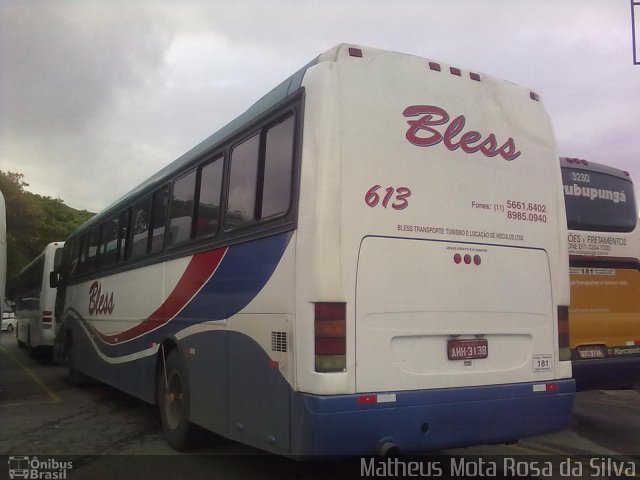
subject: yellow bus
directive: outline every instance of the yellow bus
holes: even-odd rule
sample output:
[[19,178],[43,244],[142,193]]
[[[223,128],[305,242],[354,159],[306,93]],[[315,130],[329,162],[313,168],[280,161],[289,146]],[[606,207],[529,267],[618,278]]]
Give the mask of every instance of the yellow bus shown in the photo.
[[628,172],[577,158],[560,158],[569,232],[568,237],[570,259],[571,301],[569,313],[570,343],[573,372],[578,390],[628,387],[640,381],[640,233],[633,184]]

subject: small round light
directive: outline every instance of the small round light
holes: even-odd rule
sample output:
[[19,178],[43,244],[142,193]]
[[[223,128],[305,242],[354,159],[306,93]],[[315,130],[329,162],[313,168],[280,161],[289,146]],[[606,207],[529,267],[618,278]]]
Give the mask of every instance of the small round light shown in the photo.
[[481,263],[481,257],[479,255],[475,255],[473,258],[474,264],[476,265],[480,265]]
[[467,253],[464,257],[464,261],[467,265],[471,264],[472,260],[471,256],[468,254]]
[[454,256],[454,261],[456,264],[460,264],[462,260],[462,256],[458,253],[457,252]]

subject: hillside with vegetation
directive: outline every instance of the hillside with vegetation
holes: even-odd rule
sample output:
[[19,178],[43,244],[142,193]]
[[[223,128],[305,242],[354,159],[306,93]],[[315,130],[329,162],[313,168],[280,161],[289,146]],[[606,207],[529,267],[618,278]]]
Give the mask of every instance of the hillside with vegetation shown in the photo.
[[65,205],[61,199],[57,199],[32,193],[25,189],[28,185],[23,174],[11,172],[0,171],[0,190],[4,196],[6,204],[7,224],[7,288],[11,289],[12,281],[21,270],[42,251],[48,243],[65,240],[69,234],[88,219],[95,215],[85,210],[77,210]]

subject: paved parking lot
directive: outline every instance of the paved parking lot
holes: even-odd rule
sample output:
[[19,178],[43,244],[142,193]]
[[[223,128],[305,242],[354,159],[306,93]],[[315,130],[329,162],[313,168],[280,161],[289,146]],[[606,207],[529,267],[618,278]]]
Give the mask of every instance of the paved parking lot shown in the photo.
[[[53,363],[44,356],[32,359],[25,350],[18,349],[13,338],[5,334],[0,341],[0,453],[8,457],[38,456],[41,460],[49,456],[72,455],[73,468],[65,478],[146,478],[152,474],[157,478],[188,478],[203,475],[207,478],[328,478],[358,478],[362,472],[359,459],[323,464],[297,463],[287,459],[266,454],[236,443],[213,438],[198,452],[178,453],[167,446],[162,436],[156,408],[104,385],[97,384],[80,388],[69,385],[65,379],[65,369]],[[588,391],[578,394],[571,428],[559,433],[521,440],[517,445],[481,446],[444,452],[446,456],[470,455],[524,457],[551,454],[589,464],[585,456],[614,456],[622,462],[640,457],[640,391]],[[8,471],[0,462],[0,478],[8,478]],[[586,467],[581,478],[592,478],[593,471]],[[640,479],[640,467],[632,476]]]

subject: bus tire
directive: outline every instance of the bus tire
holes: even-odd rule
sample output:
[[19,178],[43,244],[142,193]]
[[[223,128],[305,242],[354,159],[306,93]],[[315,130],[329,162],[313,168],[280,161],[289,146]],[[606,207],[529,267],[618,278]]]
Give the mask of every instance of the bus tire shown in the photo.
[[91,378],[77,370],[75,366],[77,361],[75,358],[73,340],[71,334],[67,332],[66,345],[67,377],[67,382],[74,386],[84,386],[92,383]]
[[35,358],[36,356],[36,351],[35,347],[32,346],[31,340],[30,327],[28,330],[27,340],[27,344],[28,354],[30,358]]
[[162,427],[165,438],[171,447],[176,450],[181,451],[192,449],[202,443],[206,437],[206,432],[201,428],[189,422],[189,412],[190,392],[184,362],[178,351],[174,349],[166,357],[166,364],[161,363],[158,370],[157,387],[157,401],[159,408]]

